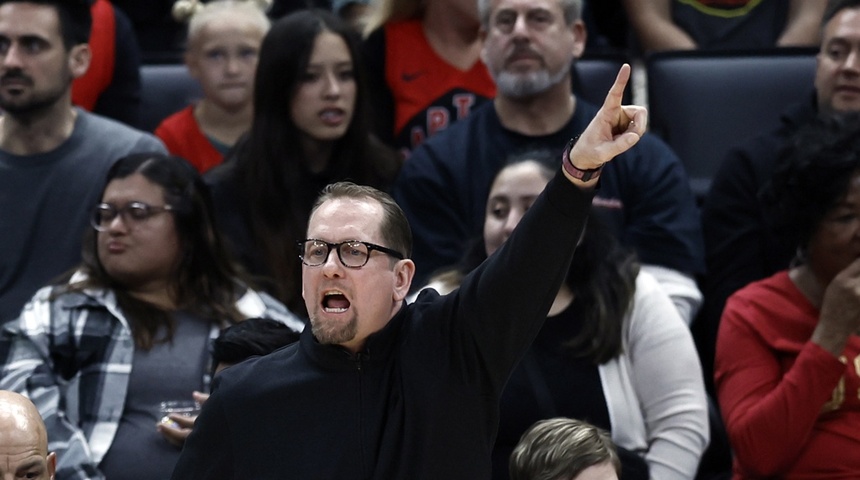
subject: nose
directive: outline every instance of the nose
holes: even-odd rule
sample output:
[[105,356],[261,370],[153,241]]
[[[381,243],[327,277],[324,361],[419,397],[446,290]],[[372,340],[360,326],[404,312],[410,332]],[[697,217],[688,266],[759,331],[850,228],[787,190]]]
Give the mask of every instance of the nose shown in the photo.
[[239,73],[241,60],[237,55],[228,55],[226,61],[225,70],[227,74],[235,75],[235,74]]
[[528,35],[528,31],[527,20],[525,15],[517,15],[512,31],[512,34],[516,37],[524,37]]
[[5,52],[3,56],[3,65],[7,68],[20,68],[22,64],[22,61],[20,53],[20,47],[17,42],[12,42],[8,47]]
[[516,210],[511,210],[505,221],[504,230],[507,235],[511,234],[521,219],[523,213]]
[[328,253],[326,260],[321,266],[324,276],[331,278],[342,277],[344,268],[335,249],[331,249]]
[[122,214],[117,214],[114,218],[109,221],[107,227],[106,231],[112,235],[127,232],[128,226],[124,217]]
[[842,66],[843,70],[850,71],[855,73],[860,72],[860,49],[856,48],[852,48],[850,52],[846,57],[844,62]]
[[337,73],[332,71],[327,73],[324,80],[325,83],[324,88],[324,94],[326,98],[335,98],[339,97],[342,90],[342,86],[339,78],[338,77]]

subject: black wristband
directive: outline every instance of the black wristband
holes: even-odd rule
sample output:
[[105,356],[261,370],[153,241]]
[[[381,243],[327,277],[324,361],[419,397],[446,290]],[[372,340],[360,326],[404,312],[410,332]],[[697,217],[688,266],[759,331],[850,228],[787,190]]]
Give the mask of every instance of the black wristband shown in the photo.
[[584,170],[574,166],[570,158],[570,151],[580,136],[577,136],[572,138],[567,144],[563,152],[562,165],[565,171],[572,177],[585,182],[599,177],[602,171],[604,165],[602,164],[596,168]]

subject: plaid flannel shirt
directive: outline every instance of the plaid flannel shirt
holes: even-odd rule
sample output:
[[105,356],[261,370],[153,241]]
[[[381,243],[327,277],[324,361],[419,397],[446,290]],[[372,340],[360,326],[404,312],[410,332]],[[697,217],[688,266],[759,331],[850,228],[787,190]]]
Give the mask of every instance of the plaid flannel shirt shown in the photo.
[[[23,310],[19,319],[5,324],[0,335],[1,389],[19,392],[32,400],[44,419],[48,432],[49,450],[58,453],[57,479],[104,479],[97,467],[111,445],[123,412],[135,347],[130,328],[111,290],[89,289],[82,292],[56,294],[58,286],[40,289]],[[249,290],[235,303],[240,312],[248,317],[267,317],[286,324],[299,332],[305,323],[268,295]],[[220,332],[220,327],[213,324],[209,339],[214,339]],[[207,369],[202,383],[208,386],[210,378]],[[76,275],[70,282],[77,281],[82,276]]]

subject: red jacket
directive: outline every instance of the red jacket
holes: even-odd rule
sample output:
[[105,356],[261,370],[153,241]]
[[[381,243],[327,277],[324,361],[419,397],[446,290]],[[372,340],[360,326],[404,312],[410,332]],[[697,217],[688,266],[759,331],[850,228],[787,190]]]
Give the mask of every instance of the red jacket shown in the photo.
[[96,0],[91,7],[92,23],[89,45],[92,53],[89,68],[84,75],[74,80],[72,87],[72,103],[90,111],[93,110],[99,97],[108,87],[112,83],[115,65],[116,21],[113,7],[108,0]]

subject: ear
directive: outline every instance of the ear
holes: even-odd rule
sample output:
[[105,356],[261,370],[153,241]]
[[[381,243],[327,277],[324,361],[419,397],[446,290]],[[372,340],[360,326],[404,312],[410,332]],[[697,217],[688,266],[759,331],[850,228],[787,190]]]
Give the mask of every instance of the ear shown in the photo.
[[583,20],[576,20],[570,27],[572,32],[574,44],[574,51],[573,49],[574,58],[579,58],[583,55],[587,38],[587,30]]
[[56,453],[52,452],[46,457],[47,463],[48,476],[52,480],[54,480],[55,476],[56,468]]
[[410,259],[404,259],[397,262],[394,267],[393,272],[395,276],[394,289],[394,300],[399,303],[408,295],[415,272],[415,263]]
[[85,74],[89,67],[91,59],[91,51],[88,44],[79,44],[71,48],[69,55],[69,67],[73,78],[79,78]]

